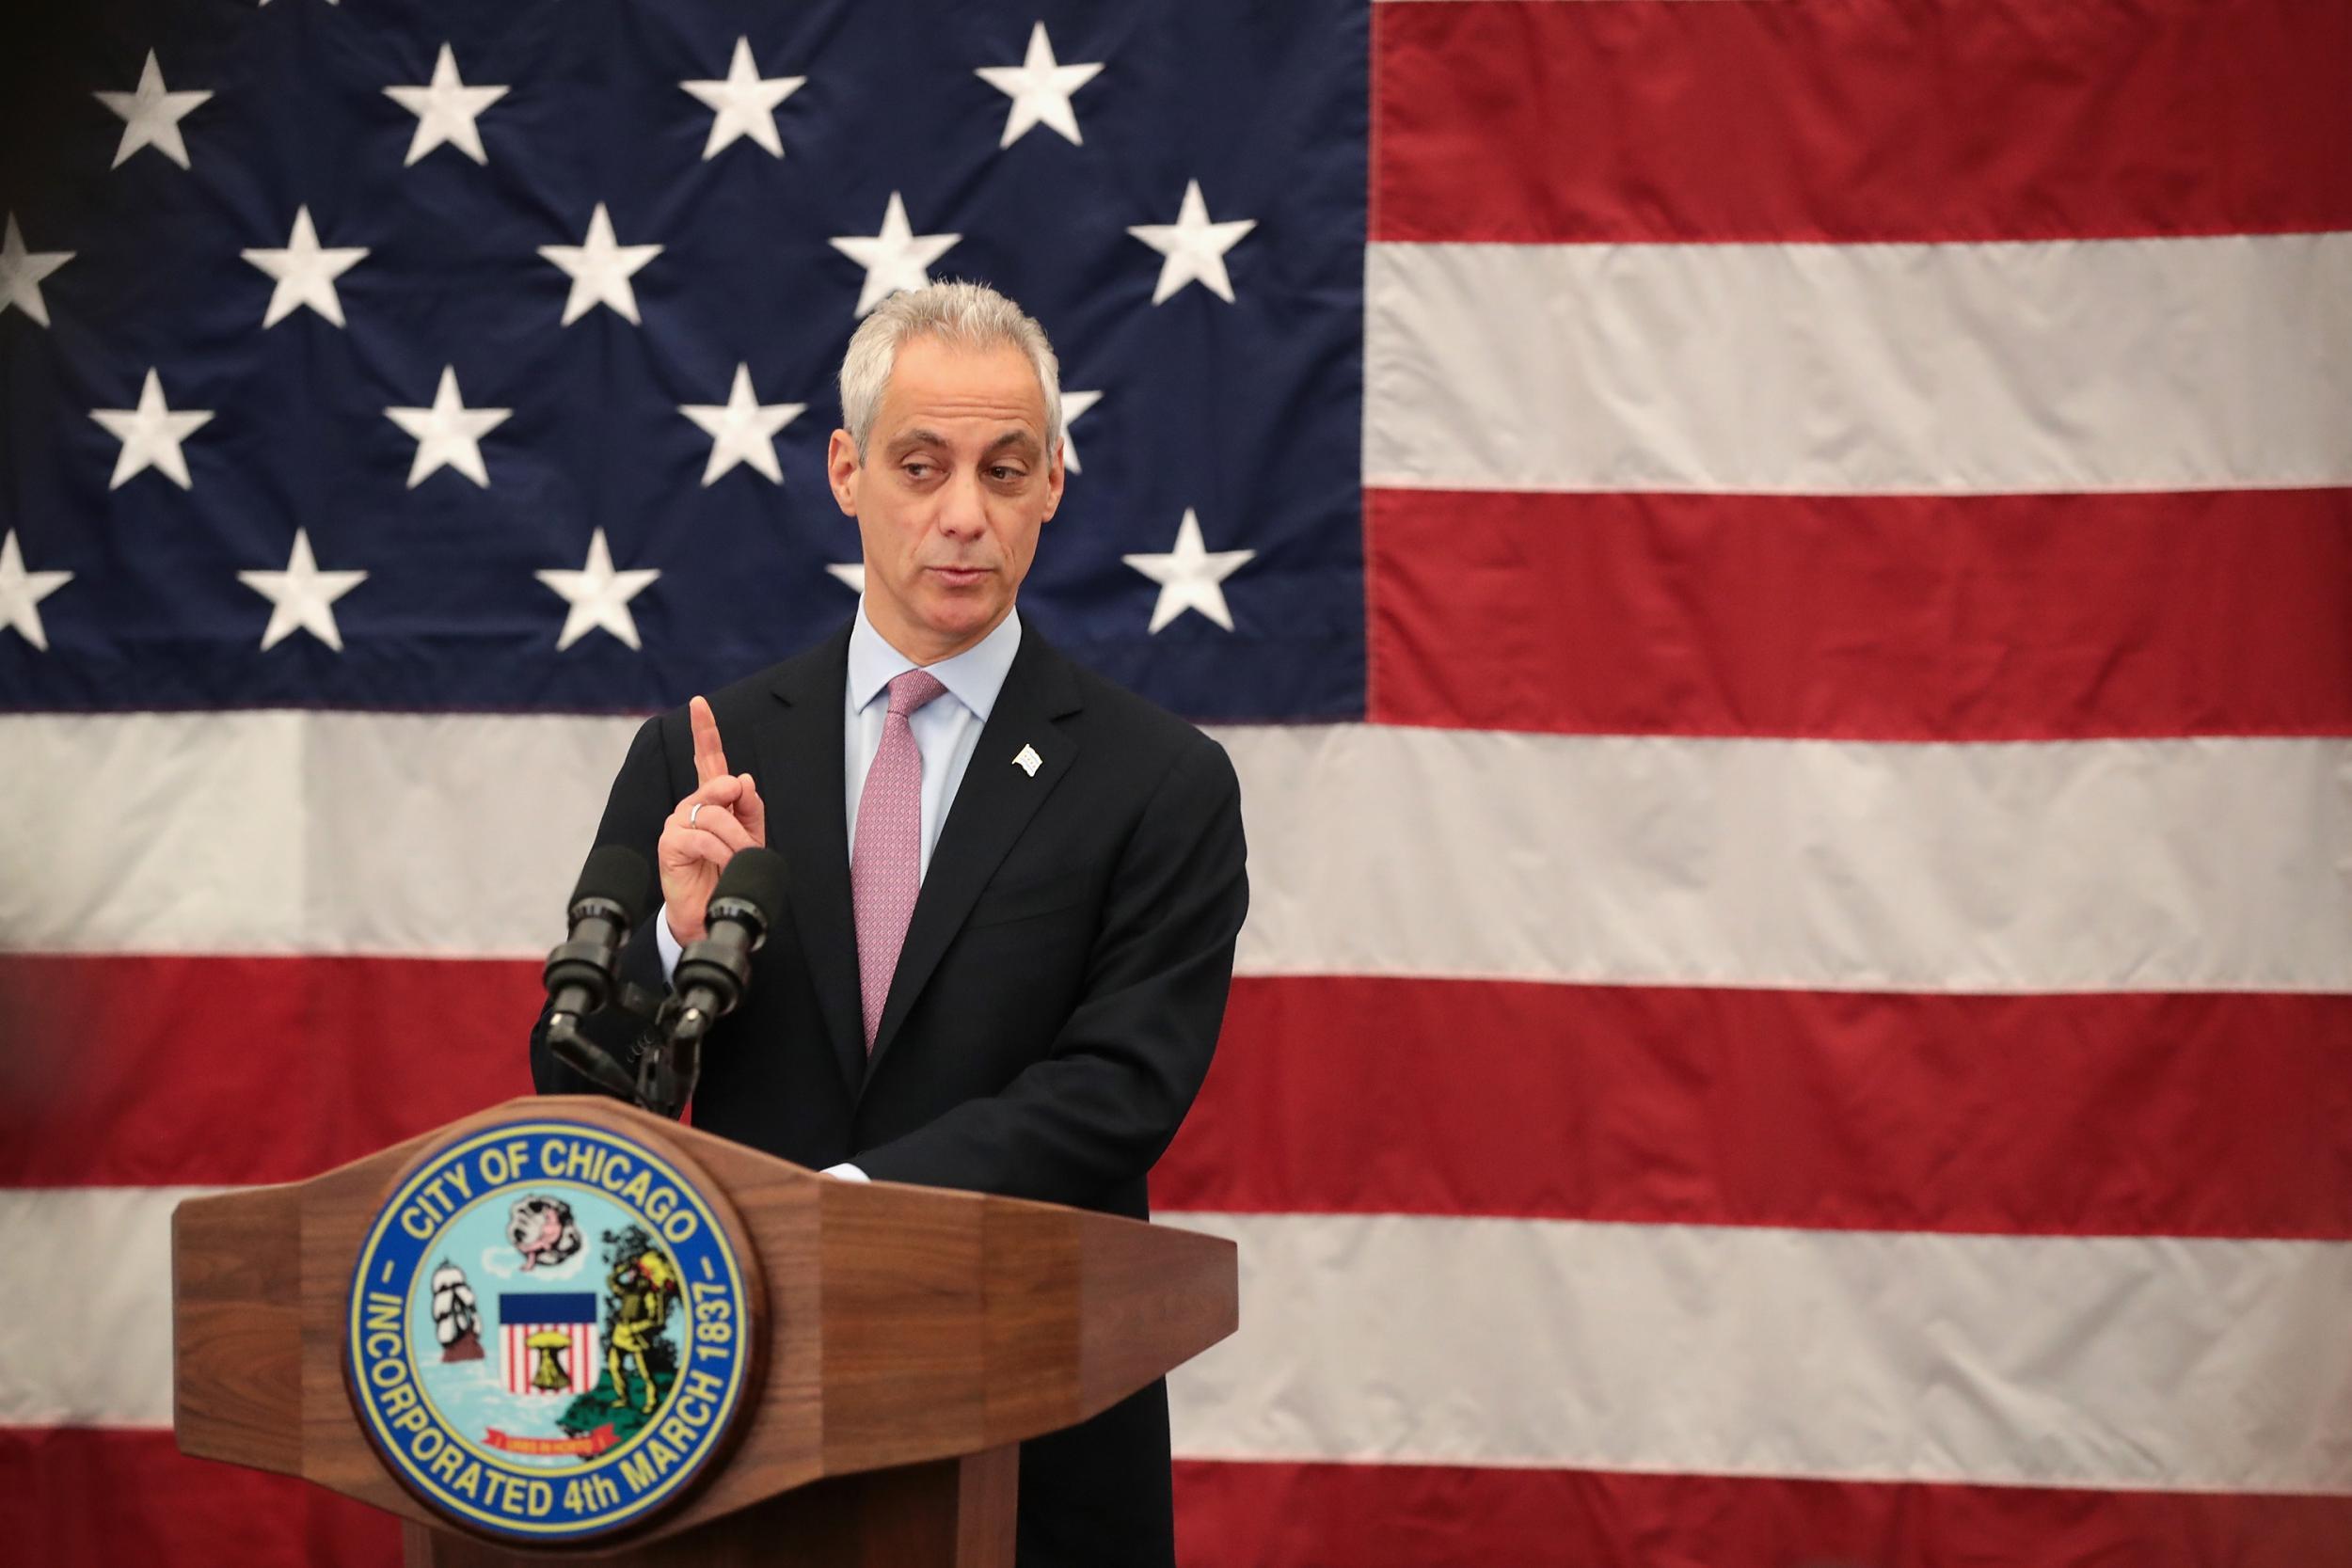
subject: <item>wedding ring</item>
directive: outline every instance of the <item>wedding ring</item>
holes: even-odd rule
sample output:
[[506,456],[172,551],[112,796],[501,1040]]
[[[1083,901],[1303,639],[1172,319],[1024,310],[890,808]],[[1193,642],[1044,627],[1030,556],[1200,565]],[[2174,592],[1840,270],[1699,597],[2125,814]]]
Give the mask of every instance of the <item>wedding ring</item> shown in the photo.
[[690,829],[695,826],[699,812],[706,802],[696,802],[690,811],[689,819],[689,824]]

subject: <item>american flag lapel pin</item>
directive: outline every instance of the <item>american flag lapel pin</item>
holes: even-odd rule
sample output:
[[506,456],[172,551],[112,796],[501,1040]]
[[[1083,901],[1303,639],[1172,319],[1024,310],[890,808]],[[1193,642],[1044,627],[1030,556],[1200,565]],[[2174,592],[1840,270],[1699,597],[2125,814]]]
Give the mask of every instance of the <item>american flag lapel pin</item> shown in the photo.
[[1022,768],[1027,776],[1034,778],[1041,765],[1041,759],[1032,746],[1025,744],[1013,760],[1014,764]]

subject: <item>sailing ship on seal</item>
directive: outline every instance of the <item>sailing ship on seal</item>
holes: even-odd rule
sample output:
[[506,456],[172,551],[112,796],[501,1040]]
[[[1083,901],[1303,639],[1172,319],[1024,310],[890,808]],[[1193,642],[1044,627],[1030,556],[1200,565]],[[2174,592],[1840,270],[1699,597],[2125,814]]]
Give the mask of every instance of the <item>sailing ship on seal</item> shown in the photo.
[[485,1354],[478,1333],[479,1315],[476,1300],[463,1271],[445,1259],[430,1279],[436,1336],[442,1348],[443,1363],[482,1360]]

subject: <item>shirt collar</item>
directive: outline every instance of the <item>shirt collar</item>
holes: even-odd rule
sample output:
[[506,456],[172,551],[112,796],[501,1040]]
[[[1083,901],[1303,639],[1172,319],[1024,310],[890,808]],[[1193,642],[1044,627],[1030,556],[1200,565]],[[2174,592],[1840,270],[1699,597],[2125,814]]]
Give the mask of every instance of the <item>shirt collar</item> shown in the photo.
[[[925,668],[963,705],[985,723],[1019,650],[1022,627],[1016,608],[979,642],[959,654]],[[862,595],[850,634],[848,654],[848,698],[853,713],[880,698],[892,678],[919,666],[890,644],[872,626]]]

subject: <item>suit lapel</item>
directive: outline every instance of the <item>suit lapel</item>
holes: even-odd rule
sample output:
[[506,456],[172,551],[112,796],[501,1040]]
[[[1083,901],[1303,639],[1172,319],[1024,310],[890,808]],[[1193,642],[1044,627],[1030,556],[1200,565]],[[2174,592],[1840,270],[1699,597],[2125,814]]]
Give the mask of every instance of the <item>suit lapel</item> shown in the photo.
[[[1078,745],[1055,722],[1081,706],[1075,682],[1062,658],[1025,625],[1019,651],[977,744],[935,846],[900,953],[866,1072],[869,1078],[983,888],[1077,754]],[[1040,761],[1034,776],[1015,760],[1026,747]]]
[[787,857],[795,926],[838,1067],[853,1095],[866,1073],[851,893],[846,841],[844,782],[844,716],[848,633],[847,629],[779,669],[771,687],[775,700],[765,711],[754,739],[758,777],[773,783],[769,797],[769,843]]

